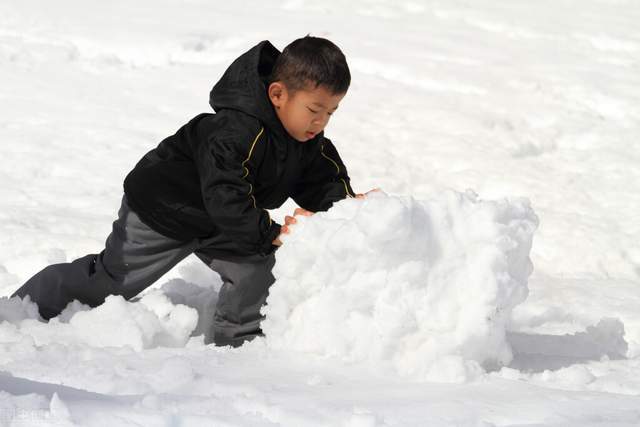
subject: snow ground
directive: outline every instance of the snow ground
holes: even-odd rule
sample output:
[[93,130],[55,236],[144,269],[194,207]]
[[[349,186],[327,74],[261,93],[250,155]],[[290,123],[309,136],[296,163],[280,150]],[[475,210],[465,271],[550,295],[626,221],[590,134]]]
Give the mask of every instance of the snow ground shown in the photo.
[[[122,179],[143,153],[200,111],[208,111],[208,90],[232,59],[263,38],[279,47],[307,33],[329,37],[344,49],[353,72],[353,85],[327,130],[349,168],[355,188],[361,191],[380,185],[388,194],[426,200],[472,189],[485,201],[527,197],[539,220],[530,254],[534,269],[528,281],[528,298],[514,308],[504,336],[514,355],[508,367],[490,367],[446,384],[400,374],[390,359],[346,360],[349,353],[292,352],[260,339],[240,349],[215,348],[201,343],[219,279],[196,260],[190,258],[161,280],[145,299],[129,304],[114,297],[95,311],[74,307],[58,323],[42,324],[33,318],[33,306],[0,301],[0,425],[391,426],[640,425],[640,221],[640,149],[636,143],[640,130],[640,5],[632,0],[542,1],[324,1],[214,3],[201,0],[111,1],[60,0],[54,6],[43,0],[6,0],[0,4],[0,225],[0,290],[7,296],[41,267],[100,250],[120,202]],[[462,293],[442,301],[443,306],[478,295]],[[280,219],[294,207],[290,203],[274,214]]]

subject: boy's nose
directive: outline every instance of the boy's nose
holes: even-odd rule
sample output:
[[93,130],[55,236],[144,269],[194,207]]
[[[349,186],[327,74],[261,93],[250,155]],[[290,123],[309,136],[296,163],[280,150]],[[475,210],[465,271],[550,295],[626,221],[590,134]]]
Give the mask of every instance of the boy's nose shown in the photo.
[[316,125],[320,125],[324,128],[328,121],[328,118],[322,119],[324,118],[315,118],[312,120],[312,124]]

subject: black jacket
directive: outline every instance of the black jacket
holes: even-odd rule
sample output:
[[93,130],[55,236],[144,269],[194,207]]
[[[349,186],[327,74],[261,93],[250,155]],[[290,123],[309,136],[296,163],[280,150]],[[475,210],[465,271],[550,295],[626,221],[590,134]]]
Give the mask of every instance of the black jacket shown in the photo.
[[144,156],[127,176],[124,183],[125,195],[130,206],[148,226],[166,236],[183,241],[199,238],[212,238],[219,251],[236,255],[267,254],[275,249],[271,243],[279,234],[281,226],[272,220],[267,210],[279,207],[291,196],[299,206],[314,212],[328,210],[336,200],[354,196],[346,169],[332,143],[321,133],[308,142],[298,142],[288,134],[279,120],[267,95],[267,79],[279,52],[269,41],[263,41],[235,60],[210,92],[210,103],[216,113],[205,113],[198,115]]

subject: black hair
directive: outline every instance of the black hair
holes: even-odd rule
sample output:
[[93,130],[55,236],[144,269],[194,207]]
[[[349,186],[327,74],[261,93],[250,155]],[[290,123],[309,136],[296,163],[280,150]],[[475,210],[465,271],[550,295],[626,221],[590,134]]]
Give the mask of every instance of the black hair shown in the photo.
[[300,90],[307,88],[311,85],[314,89],[320,86],[325,86],[333,95],[346,93],[349,87],[351,78],[349,69],[344,54],[334,43],[324,38],[307,35],[292,42],[286,46],[276,60],[268,83],[282,81],[288,90],[294,93]]

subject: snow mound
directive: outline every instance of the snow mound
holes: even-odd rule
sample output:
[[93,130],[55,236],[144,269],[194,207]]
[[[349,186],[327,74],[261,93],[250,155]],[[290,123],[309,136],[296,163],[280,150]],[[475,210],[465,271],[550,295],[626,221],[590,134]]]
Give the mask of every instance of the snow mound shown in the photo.
[[266,317],[262,324],[269,346],[340,358],[349,362],[372,361],[390,361],[401,375],[429,381],[466,381],[482,373],[486,367],[507,364],[512,358],[512,351],[506,339],[506,324],[514,307],[525,300],[528,294],[527,281],[533,269],[529,256],[538,220],[527,199],[481,200],[471,190],[464,193],[446,191],[424,201],[375,193],[365,199],[347,199],[335,204],[330,211],[309,217],[300,217],[278,252],[274,274],[276,278],[263,311]]
[[173,304],[165,294],[158,290],[154,290],[145,294],[138,302],[128,302],[121,296],[108,296],[103,304],[93,309],[74,301],[58,316],[46,323],[40,322],[36,304],[30,301],[29,297],[22,299],[18,297],[0,299],[0,335],[3,342],[17,342],[27,340],[37,346],[53,344],[73,345],[79,343],[93,347],[128,347],[136,351],[160,346],[177,347],[185,346],[197,324],[198,316],[196,309],[180,304]]
[[[186,281],[184,279],[176,278],[169,281],[160,287],[160,291],[174,304],[181,304],[196,310],[198,314],[197,324],[191,334],[193,336],[203,336],[206,344],[213,341],[212,331],[215,309],[218,297],[219,283],[221,283],[219,277],[203,274],[204,278],[201,281],[202,285]],[[190,272],[197,269],[196,264],[180,270],[182,274],[186,271]],[[200,263],[203,267],[208,269],[204,263]]]

